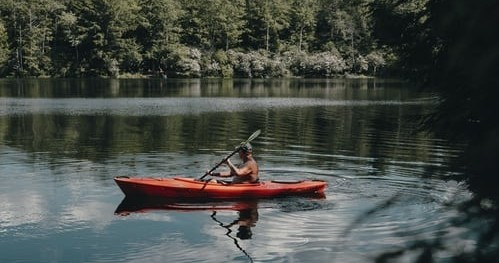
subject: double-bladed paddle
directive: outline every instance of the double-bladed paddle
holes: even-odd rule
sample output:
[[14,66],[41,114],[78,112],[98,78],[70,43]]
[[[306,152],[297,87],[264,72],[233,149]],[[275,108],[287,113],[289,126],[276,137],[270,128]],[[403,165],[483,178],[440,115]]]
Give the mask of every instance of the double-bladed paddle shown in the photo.
[[260,135],[261,131],[260,129],[256,131],[245,141],[241,142],[239,146],[237,146],[235,150],[229,155],[226,157],[220,162],[210,170],[203,175],[199,180],[201,180],[212,172],[225,162],[236,153],[241,149],[241,147],[250,142]]

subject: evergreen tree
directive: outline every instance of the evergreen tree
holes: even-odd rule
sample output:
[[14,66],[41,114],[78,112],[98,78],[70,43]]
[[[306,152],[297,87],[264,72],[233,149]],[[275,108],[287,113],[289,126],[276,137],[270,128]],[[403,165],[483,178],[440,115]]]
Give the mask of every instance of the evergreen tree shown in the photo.
[[139,19],[138,15],[140,8],[138,4],[138,0],[83,0],[69,2],[69,11],[75,13],[78,17],[77,31],[79,35],[83,36],[81,43],[81,67],[88,70],[91,75],[106,75],[117,76],[121,70],[129,71],[138,70],[142,61],[140,45],[136,41],[134,33],[138,27]]
[[357,71],[362,67],[358,65],[362,62],[357,59],[363,53],[369,53],[372,46],[372,41],[370,31],[368,11],[368,1],[364,0],[320,0],[318,18],[318,24],[316,30],[317,41],[316,45],[319,50],[338,50],[344,58],[349,57],[347,61],[352,72]]
[[206,48],[210,46],[210,42],[209,40],[210,36],[207,26],[207,21],[203,20],[203,12],[205,12],[203,5],[211,4],[211,1],[207,2],[208,1],[185,0],[181,0],[182,8],[185,11],[180,19],[181,27],[183,28],[183,32],[181,38],[181,44],[198,48]]
[[290,2],[285,0],[277,0],[273,1],[269,0],[256,0],[254,1],[246,0],[245,7],[245,19],[247,31],[245,33],[244,38],[250,49],[264,49],[267,51],[279,51],[281,42],[280,35],[281,31],[288,28],[290,23],[290,17],[289,15],[291,8]]
[[56,32],[56,37],[54,51],[58,52],[52,57],[56,57],[57,75],[61,76],[78,75],[81,67],[80,62],[81,58],[80,51],[80,46],[85,36],[78,29],[78,25],[77,23],[78,17],[72,12],[63,11],[58,18],[58,32]]
[[7,67],[8,58],[9,60],[10,50],[8,44],[8,38],[6,29],[1,19],[0,21],[0,75],[7,70],[8,66]]
[[244,4],[242,0],[220,0],[218,8],[219,18],[220,27],[222,32],[222,44],[226,51],[230,48],[239,46],[242,40],[241,37],[244,31],[244,22],[243,18],[244,12]]
[[208,48],[212,50],[217,49],[223,49],[228,50],[230,46],[236,46],[241,42],[240,37],[242,34],[242,30],[244,23],[242,19],[243,13],[243,4],[241,0],[215,0],[211,1],[206,1],[202,5],[203,12],[201,14],[201,19],[203,27],[205,27],[208,34],[209,44]]
[[52,0],[3,0],[0,5],[0,10],[6,22],[10,26],[7,30],[10,39],[16,39],[10,42],[15,51],[14,60],[14,68],[19,76],[37,76],[50,74],[52,69],[51,64],[51,45],[53,38],[53,31],[55,18],[57,14],[63,7],[58,1]]
[[300,52],[305,46],[308,50],[308,42],[313,40],[313,31],[316,21],[317,4],[317,0],[295,0],[292,2],[291,19],[291,40],[297,47]]
[[[223,76],[231,76],[230,63],[224,58],[231,49],[249,54],[256,51],[280,64],[269,68],[283,68],[277,72],[285,72],[284,67],[289,67],[289,56],[304,56],[311,58],[322,51],[329,52],[326,57],[334,57],[343,66],[345,60],[351,71],[367,72],[367,65],[378,66],[383,65],[383,52],[379,52],[370,39],[370,22],[365,14],[367,0],[250,0],[209,0],[205,1],[183,0],[1,0],[0,5],[0,18],[3,22],[6,33],[7,49],[3,48],[3,52],[9,52],[9,72],[3,71],[4,75],[14,72],[19,76],[117,76],[123,73],[159,73],[177,68],[184,72],[191,72],[181,65],[187,65],[194,71],[214,75],[223,71]],[[283,61],[278,58],[285,51],[289,51]],[[292,71],[298,74],[300,66]],[[316,54],[301,54],[303,51]],[[295,57],[294,61],[301,60]]]
[[103,58],[108,70],[109,74],[117,77],[120,71],[129,72],[135,72],[139,70],[142,62],[141,46],[137,42],[134,34],[139,24],[139,15],[140,8],[138,0],[108,0],[104,1],[107,9],[105,16],[108,19],[104,25],[107,31],[105,36],[107,44],[104,48],[104,53]]
[[72,42],[79,48],[78,55],[79,53],[78,66],[81,74],[86,75],[101,75],[104,71],[103,48],[106,44],[105,34],[106,35],[105,20],[104,15],[107,9],[103,2],[98,0],[83,0],[79,1],[68,1],[68,12],[75,14],[78,19],[74,29],[74,38],[81,40],[77,42]]
[[179,42],[182,31],[180,24],[180,18],[183,14],[180,4],[174,0],[141,0],[140,3],[141,8],[140,13],[140,23],[136,31],[137,39],[143,48],[144,64],[146,69],[151,70],[155,73],[162,73],[167,69],[167,65],[166,61],[172,47]]

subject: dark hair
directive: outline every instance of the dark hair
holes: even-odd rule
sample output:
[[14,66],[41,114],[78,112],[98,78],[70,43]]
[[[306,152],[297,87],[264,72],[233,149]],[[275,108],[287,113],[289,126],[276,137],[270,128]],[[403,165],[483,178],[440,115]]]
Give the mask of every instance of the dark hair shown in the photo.
[[240,147],[240,151],[247,153],[251,153],[252,151],[252,147],[250,143],[247,143],[245,144]]

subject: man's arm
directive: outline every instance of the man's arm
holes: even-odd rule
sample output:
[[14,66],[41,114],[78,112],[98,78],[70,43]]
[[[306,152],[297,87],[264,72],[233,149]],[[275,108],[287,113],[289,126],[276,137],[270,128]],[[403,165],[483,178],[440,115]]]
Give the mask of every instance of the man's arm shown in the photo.
[[226,162],[229,167],[231,171],[231,175],[232,174],[239,176],[242,176],[250,174],[252,171],[250,167],[248,165],[244,164],[242,167],[238,168],[229,160],[226,161],[228,162]]

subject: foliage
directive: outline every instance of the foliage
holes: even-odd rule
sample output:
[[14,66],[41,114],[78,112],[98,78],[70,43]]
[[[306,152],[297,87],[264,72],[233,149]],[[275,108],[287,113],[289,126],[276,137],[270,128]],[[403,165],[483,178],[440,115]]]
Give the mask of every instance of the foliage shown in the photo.
[[232,64],[234,73],[234,76],[239,77],[260,78],[281,77],[286,75],[286,71],[283,67],[281,62],[279,58],[272,58],[268,55],[266,51],[262,50],[245,53],[229,50],[228,57]]
[[316,22],[316,15],[318,7],[316,0],[294,0],[291,5],[292,10],[290,18],[290,29],[291,35],[290,41],[296,45],[299,51],[306,50],[307,48],[314,39],[313,33],[314,25]]
[[[499,23],[499,2],[492,0],[477,1],[457,0],[413,0],[409,1],[381,0],[371,2],[371,8],[374,19],[374,34],[381,44],[390,46],[399,57],[402,70],[409,78],[420,81],[422,86],[438,93],[440,101],[435,110],[425,121],[424,128],[456,143],[464,144],[466,148],[455,169],[464,168],[464,177],[475,195],[471,201],[460,204],[459,208],[462,213],[454,223],[456,227],[466,226],[473,222],[480,225],[477,237],[476,249],[463,251],[452,258],[455,262],[497,262],[499,238],[499,194],[497,190],[499,169],[499,125],[496,114],[498,110],[499,84],[496,74],[499,69],[499,33],[497,27],[491,26]],[[422,261],[431,260],[432,253],[439,251],[439,243],[424,244],[424,255]],[[384,262],[399,256],[405,251],[399,251],[394,254],[387,253],[380,262]]]
[[347,67],[345,62],[337,52],[323,52],[311,55],[307,54],[303,52],[299,52],[296,54],[291,54],[287,53],[290,58],[290,66],[291,70],[294,75],[301,75],[305,77],[330,77],[338,75],[343,74]]
[[381,68],[386,65],[385,55],[379,51],[373,51],[365,56],[365,61],[366,65],[365,67],[365,71],[369,72],[372,68],[371,75],[376,76],[379,67],[380,68]]
[[203,71],[203,76],[215,77],[232,78],[234,75],[233,68],[228,56],[227,52],[219,50],[210,55],[206,55],[207,59],[205,59],[202,65]]
[[246,25],[249,30],[246,31],[243,37],[245,43],[248,43],[248,47],[254,50],[263,49],[267,51],[278,51],[281,43],[280,34],[284,32],[282,31],[289,26],[289,19],[290,5],[289,1],[283,0],[277,0],[273,1],[265,0],[261,0],[257,1],[246,1],[245,9],[246,9],[245,17]]
[[400,59],[398,64],[394,67],[399,69],[398,75],[402,75],[415,81],[424,82],[428,80],[428,74],[434,65],[434,56],[433,52],[438,51],[441,47],[441,43],[433,36],[428,23],[429,9],[424,7],[428,0],[413,0],[407,1],[385,0],[380,0],[371,2],[370,7],[373,18],[373,35],[382,45],[390,47],[397,55]]
[[3,22],[0,19],[0,74],[5,71],[9,57],[9,51],[7,35],[6,29]]
[[495,187],[490,188],[490,180],[498,181],[495,177],[490,179],[490,174],[497,174],[499,170],[498,164],[495,160],[499,159],[499,144],[496,138],[499,133],[499,124],[495,115],[497,104],[499,85],[495,74],[499,68],[499,54],[497,50],[499,39],[497,29],[489,30],[488,25],[496,24],[499,20],[495,14],[499,9],[499,4],[495,1],[484,1],[477,3],[461,0],[457,1],[443,0],[415,0],[402,2],[391,0],[373,1],[373,15],[375,19],[374,33],[383,44],[390,45],[400,57],[408,77],[418,81],[428,88],[438,91],[441,97],[441,102],[433,115],[429,117],[426,123],[428,129],[459,142],[467,142],[470,147],[466,156],[470,160],[468,168],[472,179],[477,178],[476,183],[483,182],[479,189],[488,196],[496,196]]
[[176,45],[170,47],[166,61],[167,61],[167,65],[166,70],[168,76],[179,77],[200,77],[201,69],[200,62],[201,56],[201,52],[196,48],[192,48],[185,46],[180,45]]
[[[361,58],[379,50],[370,37],[368,16],[364,15],[368,0],[308,0],[304,1],[288,0],[229,1],[225,0],[196,1],[192,0],[85,0],[78,1],[56,0],[2,0],[0,4],[0,17],[5,29],[5,33],[0,32],[0,58],[3,66],[0,75],[73,77],[78,76],[107,76],[116,77],[123,74],[164,75],[183,77],[202,76],[223,76],[270,77],[287,75],[290,71],[299,76],[312,75],[327,75],[342,71],[353,73],[363,73],[372,72]],[[284,53],[290,51],[300,56],[302,52],[311,59],[315,58],[325,60],[317,63],[328,63],[324,52],[334,52],[335,60],[344,60],[348,68],[339,70],[316,65],[318,73],[298,72],[296,67],[292,70],[281,59]],[[219,52],[238,54],[235,58],[243,64],[236,65],[234,61],[218,61],[214,54],[223,54]],[[202,57],[192,57],[188,53],[196,48]],[[379,60],[371,60],[377,67],[385,67]],[[9,61],[5,65],[5,55]]]
[[429,20],[434,31],[434,35],[439,37],[438,42],[442,44],[440,50],[436,53],[435,70],[430,72],[430,81],[441,93],[445,99],[441,104],[434,118],[438,124],[437,128],[441,130],[452,131],[455,138],[464,138],[470,141],[467,157],[470,164],[469,170],[472,175],[471,182],[486,196],[499,200],[499,196],[495,187],[499,181],[496,175],[499,173],[499,143],[498,139],[499,131],[499,125],[496,114],[499,108],[497,102],[499,98],[499,82],[496,75],[499,69],[499,53],[497,49],[499,42],[499,30],[494,27],[489,29],[489,25],[496,25],[499,21],[497,14],[499,10],[499,3],[495,1],[483,1],[478,4],[465,1],[457,1],[453,3],[452,15],[448,15],[447,6],[449,1],[431,1],[433,13]]

